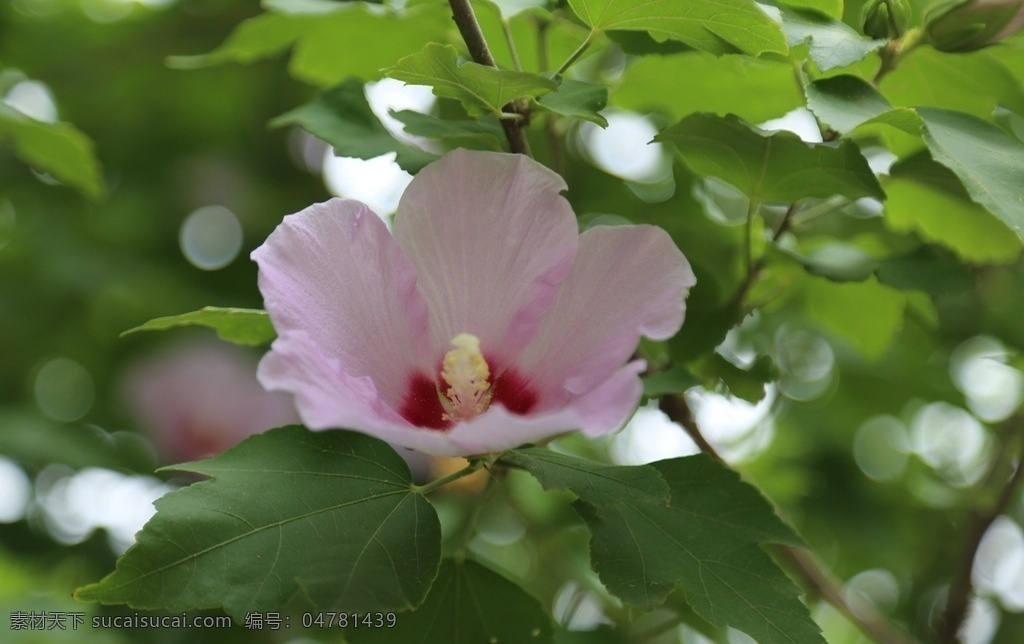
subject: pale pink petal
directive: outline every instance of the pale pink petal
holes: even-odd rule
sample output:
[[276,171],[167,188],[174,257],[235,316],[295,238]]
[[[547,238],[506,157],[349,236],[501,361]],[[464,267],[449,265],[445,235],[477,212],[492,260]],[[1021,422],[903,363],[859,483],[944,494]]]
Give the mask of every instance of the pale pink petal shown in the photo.
[[333,199],[288,216],[252,256],[259,266],[259,286],[272,321],[280,337],[286,338],[295,331],[303,332],[322,357],[336,362],[348,377],[350,386],[367,377],[383,402],[394,410],[400,406],[409,373],[414,369],[433,370],[433,359],[430,355],[426,304],[416,287],[416,275],[411,264],[394,241],[383,222],[363,204],[351,200]]
[[266,389],[295,393],[295,403],[304,424],[311,429],[348,428],[361,429],[377,435],[373,428],[379,425],[406,424],[392,409],[382,402],[372,379],[366,376],[356,376],[348,373],[338,359],[327,355],[319,344],[303,331],[289,331],[275,340],[269,353],[261,360],[257,372],[258,379]]
[[533,339],[514,364],[541,396],[537,409],[538,413],[567,404],[580,405],[574,398],[592,390],[623,365],[633,353],[641,336],[665,340],[677,332],[684,320],[686,292],[696,281],[688,262],[665,231],[651,226],[598,226],[581,235],[579,251],[571,273],[563,283],[557,298],[543,319]]
[[479,337],[484,353],[500,359],[517,352],[530,339],[541,315],[546,311],[572,264],[579,240],[576,219],[567,201],[560,194],[566,184],[557,174],[525,156],[462,150],[456,150],[422,170],[406,190],[395,217],[394,236],[417,270],[420,290],[428,302],[435,355],[441,357],[456,334],[470,333]]
[[[271,352],[265,355],[258,368],[258,379],[269,390],[294,392],[296,405],[304,425],[313,430],[346,429],[361,431],[401,447],[405,447],[429,454],[447,456],[466,455],[476,452],[466,450],[457,442],[453,442],[447,432],[416,427],[407,422],[394,409],[381,402],[371,378],[348,375],[338,360],[325,355],[317,344],[303,332],[294,331],[275,340]],[[492,451],[484,448],[480,453]]]

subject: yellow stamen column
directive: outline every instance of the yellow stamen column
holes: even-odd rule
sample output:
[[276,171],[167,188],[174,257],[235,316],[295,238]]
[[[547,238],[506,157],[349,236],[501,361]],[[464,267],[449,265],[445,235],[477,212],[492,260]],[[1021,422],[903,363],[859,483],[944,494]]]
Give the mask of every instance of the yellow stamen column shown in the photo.
[[449,387],[443,396],[446,400],[441,401],[448,413],[444,414],[444,419],[455,422],[469,420],[486,411],[491,398],[491,388],[489,367],[480,350],[479,339],[474,335],[463,333],[452,339],[453,349],[447,352],[444,358],[441,376]]

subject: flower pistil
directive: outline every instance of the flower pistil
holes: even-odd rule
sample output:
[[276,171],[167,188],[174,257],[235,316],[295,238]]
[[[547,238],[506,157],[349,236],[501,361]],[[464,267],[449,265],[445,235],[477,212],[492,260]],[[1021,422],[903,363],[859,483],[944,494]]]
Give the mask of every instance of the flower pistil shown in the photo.
[[461,333],[451,340],[453,348],[444,356],[441,378],[450,386],[441,397],[441,402],[445,410],[443,420],[455,422],[471,420],[485,411],[489,406],[492,395],[489,366],[480,350],[479,338],[467,333]]

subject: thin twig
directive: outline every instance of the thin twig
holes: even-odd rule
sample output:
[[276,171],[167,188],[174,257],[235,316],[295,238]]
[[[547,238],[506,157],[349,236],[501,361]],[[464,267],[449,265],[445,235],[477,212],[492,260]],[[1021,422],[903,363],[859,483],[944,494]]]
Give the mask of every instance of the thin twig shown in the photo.
[[501,24],[503,33],[514,67],[518,71],[524,71],[516,48],[511,30],[510,21],[502,15],[501,20]]
[[[841,584],[831,576],[810,552],[795,547],[779,545],[777,551],[790,562],[805,584],[819,596],[846,616],[857,628],[880,644],[912,644],[914,640],[900,631],[870,604],[858,605],[856,611],[843,595]],[[703,436],[684,397],[680,395],[666,395],[659,402],[660,409],[672,420],[680,424],[687,433],[702,450],[716,460],[725,464],[723,459]]]
[[412,486],[413,491],[425,495],[456,480],[466,477],[476,472],[487,464],[484,458],[478,458],[470,461],[468,465],[457,471],[435,480],[420,486]]
[[915,640],[899,631],[869,602],[860,602],[855,609],[842,592],[841,584],[830,575],[812,553],[794,547],[780,546],[776,550],[790,563],[810,589],[840,612],[863,633],[879,644],[912,644]]
[[[745,277],[729,301],[730,307],[740,310],[748,292],[760,276],[764,268],[765,262],[763,256],[756,261],[752,260],[752,218],[756,210],[754,202],[749,203],[747,217],[745,249],[747,271]],[[789,205],[780,224],[771,237],[772,243],[777,243],[782,236],[790,229],[794,222],[794,216],[797,211],[796,203]]]
[[[554,112],[549,112],[545,119],[545,132],[547,140],[551,167],[560,175],[565,176],[562,137],[559,130],[558,117]],[[536,21],[537,35],[537,49],[538,63],[541,70],[548,70],[550,62],[549,44],[548,40],[550,21],[539,17]]]
[[701,450],[723,464],[724,460],[702,434],[697,426],[690,409],[684,397],[680,395],[665,395],[659,401],[659,409],[672,420],[680,425]]
[[[497,68],[496,63],[488,47],[487,43],[469,0],[449,0],[449,4],[452,10],[452,16],[475,63]],[[502,108],[502,112],[516,113],[522,116],[522,120],[511,120],[501,119],[500,122],[504,130],[512,152],[530,155],[529,147],[522,127],[528,120],[518,104],[510,103]]]
[[[959,641],[958,634],[966,616],[969,603],[973,593],[972,571],[977,552],[983,537],[996,518],[1002,514],[1011,503],[1024,479],[1024,440],[1021,439],[1017,455],[1008,454],[1004,444],[1003,457],[993,464],[992,474],[1003,469],[1008,464],[1015,467],[1014,472],[1002,489],[995,503],[985,511],[977,511],[973,514],[967,539],[959,565],[949,588],[947,602],[940,625],[939,641],[952,644]],[[1013,440],[1018,429],[1014,428],[1007,433],[1007,440]]]
[[558,69],[554,71],[553,75],[558,76],[564,73],[589,47],[599,32],[593,29],[591,29],[583,43],[561,64]]

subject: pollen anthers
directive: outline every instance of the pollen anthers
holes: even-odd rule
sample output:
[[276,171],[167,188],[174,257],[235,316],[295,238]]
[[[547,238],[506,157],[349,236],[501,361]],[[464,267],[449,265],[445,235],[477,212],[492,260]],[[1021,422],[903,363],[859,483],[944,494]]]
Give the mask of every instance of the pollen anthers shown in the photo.
[[476,336],[464,332],[452,339],[452,348],[444,357],[441,377],[449,386],[441,397],[444,409],[443,420],[454,422],[469,420],[484,412],[489,406],[492,395],[489,366],[481,353],[479,340]]

